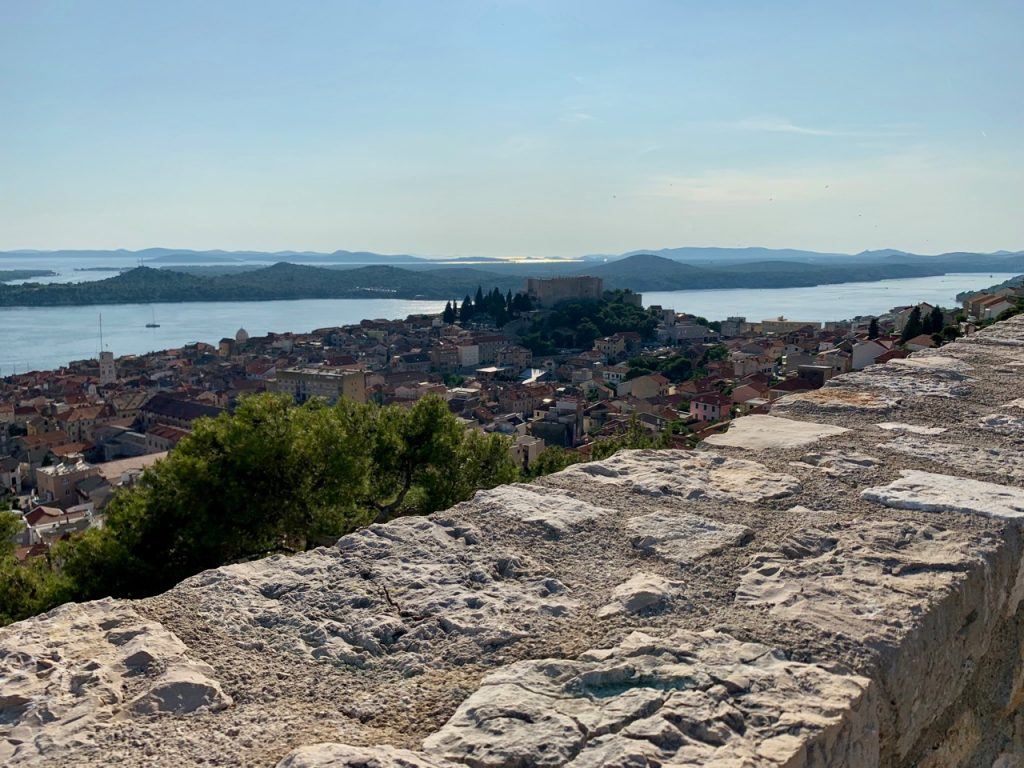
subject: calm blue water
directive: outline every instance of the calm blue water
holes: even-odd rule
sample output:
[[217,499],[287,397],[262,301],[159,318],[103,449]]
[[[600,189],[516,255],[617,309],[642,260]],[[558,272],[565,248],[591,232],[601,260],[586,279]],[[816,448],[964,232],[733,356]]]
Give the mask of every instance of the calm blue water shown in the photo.
[[963,291],[983,289],[1013,277],[1016,273],[972,273],[819,286],[807,288],[698,290],[692,291],[649,292],[643,294],[645,306],[658,305],[716,320],[724,319],[728,316],[743,316],[751,323],[784,315],[788,319],[814,322],[849,319],[859,315],[877,315],[897,306],[925,301],[933,305],[948,307],[956,305],[955,295]]
[[[178,346],[195,341],[214,343],[243,327],[252,335],[289,331],[307,332],[316,328],[357,323],[364,318],[403,318],[410,314],[441,311],[445,302],[389,299],[266,301],[114,305],[82,307],[34,307],[0,308],[0,376],[32,369],[51,369],[74,360],[95,357],[99,348],[99,317],[102,313],[104,346],[116,355],[137,354]],[[716,319],[737,315],[756,321],[782,314],[791,319],[819,321],[880,313],[894,306],[920,301],[952,306],[957,292],[980,289],[1009,278],[1009,273],[955,275],[789,289],[742,289],[660,292],[644,294],[645,305],[656,304]],[[161,328],[144,328],[154,314]],[[80,276],[100,273],[72,273]]]

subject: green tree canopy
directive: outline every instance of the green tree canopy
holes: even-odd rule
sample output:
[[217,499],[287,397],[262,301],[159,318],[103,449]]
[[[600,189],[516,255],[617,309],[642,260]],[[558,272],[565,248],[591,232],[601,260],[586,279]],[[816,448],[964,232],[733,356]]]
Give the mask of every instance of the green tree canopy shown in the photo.
[[362,525],[404,514],[425,514],[467,499],[475,489],[514,481],[518,475],[504,437],[466,431],[439,397],[426,397],[409,408],[358,404],[343,400],[331,408],[316,400],[296,408],[286,396],[266,394],[243,399],[235,413],[201,421],[167,458],[146,471],[137,487],[117,495],[108,507],[106,524],[57,547],[78,600],[110,594],[131,597],[155,593],[200,570],[280,551],[295,551],[330,542]]
[[911,312],[901,334],[901,341],[904,342],[919,335],[923,332],[923,326],[920,307],[916,305]]

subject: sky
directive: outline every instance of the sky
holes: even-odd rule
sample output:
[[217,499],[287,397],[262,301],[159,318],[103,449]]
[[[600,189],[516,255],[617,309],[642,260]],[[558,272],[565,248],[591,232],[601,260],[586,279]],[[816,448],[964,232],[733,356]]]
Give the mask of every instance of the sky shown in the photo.
[[922,253],[1024,248],[1024,2],[913,2],[601,2],[430,1],[381,2],[63,2],[0,0],[0,249],[129,248],[153,247],[331,251],[339,249],[455,256],[568,256],[687,245],[789,247],[841,252],[890,247]]

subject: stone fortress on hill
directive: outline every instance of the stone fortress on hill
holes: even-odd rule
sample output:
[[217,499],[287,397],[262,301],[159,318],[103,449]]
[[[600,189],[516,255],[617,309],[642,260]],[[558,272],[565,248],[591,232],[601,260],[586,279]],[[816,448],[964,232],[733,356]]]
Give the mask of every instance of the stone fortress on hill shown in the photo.
[[71,604],[0,630],[0,762],[7,766],[277,766],[281,768],[462,768],[554,766],[892,766],[1013,768],[1024,764],[1024,448],[1024,315],[944,346],[836,378],[818,390],[783,398],[765,415],[745,416],[695,450],[623,452],[600,463],[580,464],[529,485],[498,487],[440,514],[367,527],[324,549],[209,570],[149,600]]

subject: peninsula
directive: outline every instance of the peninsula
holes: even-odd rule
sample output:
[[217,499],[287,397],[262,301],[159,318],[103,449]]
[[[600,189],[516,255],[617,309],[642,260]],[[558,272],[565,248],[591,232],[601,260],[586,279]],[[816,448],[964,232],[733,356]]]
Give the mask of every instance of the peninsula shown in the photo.
[[948,254],[932,257],[887,253],[815,261],[763,258],[758,261],[689,263],[650,253],[638,253],[606,261],[488,262],[484,268],[459,264],[433,264],[425,260],[400,266],[392,264],[315,266],[284,261],[265,267],[138,267],[106,279],[68,283],[0,285],[0,306],[62,306],[164,302],[244,301],[358,298],[447,299],[465,297],[482,285],[497,287],[503,292],[519,290],[528,277],[577,276],[601,277],[608,288],[652,291],[745,288],[786,288],[931,276],[954,272],[1024,272],[1024,257],[1020,254]]

